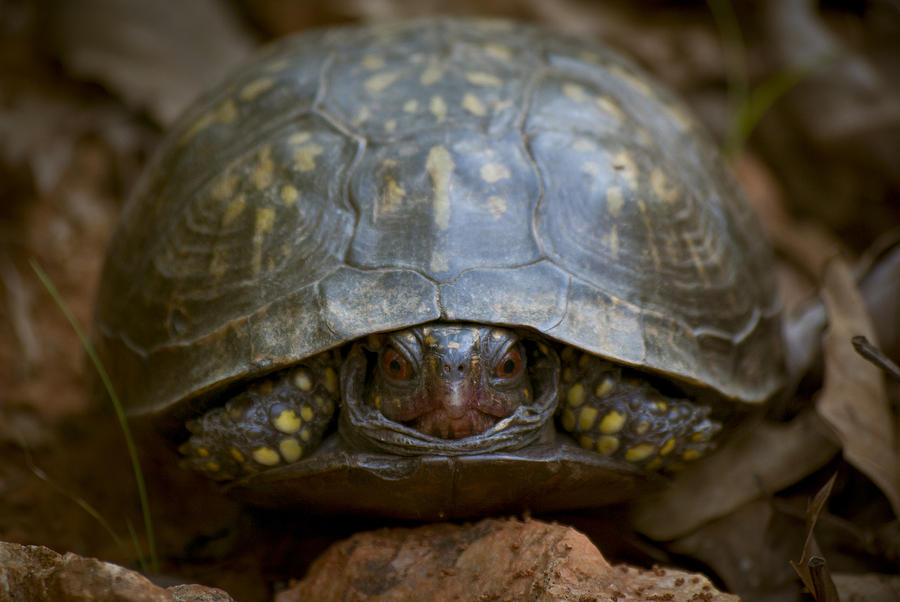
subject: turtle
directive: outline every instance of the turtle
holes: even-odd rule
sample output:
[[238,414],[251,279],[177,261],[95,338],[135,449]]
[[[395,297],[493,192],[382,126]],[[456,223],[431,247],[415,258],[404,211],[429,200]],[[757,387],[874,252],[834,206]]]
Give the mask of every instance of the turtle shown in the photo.
[[428,519],[513,509],[552,510],[596,506],[625,500],[710,452],[780,389],[784,376],[779,304],[770,252],[760,225],[710,138],[675,96],[627,59],[600,42],[577,39],[535,25],[491,19],[434,18],[311,30],[275,41],[190,107],[164,138],[126,203],[106,256],[95,311],[98,350],[130,417],[154,424],[187,466],[217,481],[230,494],[256,504]]

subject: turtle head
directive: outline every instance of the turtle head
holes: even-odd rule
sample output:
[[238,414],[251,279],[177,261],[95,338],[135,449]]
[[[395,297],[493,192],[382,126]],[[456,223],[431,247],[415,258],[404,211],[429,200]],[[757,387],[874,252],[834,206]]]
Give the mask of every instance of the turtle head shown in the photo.
[[498,327],[462,324],[456,325],[437,325],[431,324],[386,334],[379,348],[377,362],[372,371],[368,402],[390,419],[404,424],[425,434],[446,439],[457,439],[479,434],[514,412],[518,406],[532,402],[532,388],[526,365],[526,353],[519,336],[513,331]]

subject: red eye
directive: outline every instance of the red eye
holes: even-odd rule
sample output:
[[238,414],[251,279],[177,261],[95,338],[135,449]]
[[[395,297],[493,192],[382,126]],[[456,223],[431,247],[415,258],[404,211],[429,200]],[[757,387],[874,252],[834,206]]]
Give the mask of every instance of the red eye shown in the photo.
[[392,348],[388,348],[384,352],[381,359],[382,367],[386,374],[391,378],[397,380],[408,380],[411,376],[411,367],[408,361],[402,355]]
[[507,351],[495,367],[495,376],[500,378],[507,379],[517,376],[521,370],[522,366],[522,358],[520,352],[514,348]]

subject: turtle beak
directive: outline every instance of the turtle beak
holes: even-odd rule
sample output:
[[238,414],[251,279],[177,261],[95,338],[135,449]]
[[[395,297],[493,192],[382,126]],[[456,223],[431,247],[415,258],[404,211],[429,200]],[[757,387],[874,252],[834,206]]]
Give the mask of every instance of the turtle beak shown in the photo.
[[463,419],[473,408],[479,383],[478,358],[461,353],[454,349],[444,349],[445,353],[437,354],[429,357],[427,363],[429,368],[425,384],[427,395],[432,401],[432,408],[442,408],[449,419],[455,421]]

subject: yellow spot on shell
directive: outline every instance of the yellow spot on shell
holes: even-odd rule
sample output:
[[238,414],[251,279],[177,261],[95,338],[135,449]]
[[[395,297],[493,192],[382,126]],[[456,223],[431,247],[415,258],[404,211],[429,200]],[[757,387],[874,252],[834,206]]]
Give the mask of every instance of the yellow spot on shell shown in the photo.
[[197,449],[196,447],[196,452],[197,456],[202,457],[208,457],[210,454],[208,450],[206,448],[202,447],[198,447]]
[[608,67],[609,72],[623,80],[631,87],[639,93],[646,97],[653,98],[655,95],[647,82],[633,75],[620,66],[615,64],[613,64]]
[[589,406],[587,406],[581,409],[578,420],[579,426],[582,430],[588,430],[593,426],[598,414],[597,409]]
[[620,122],[624,121],[626,117],[625,114],[615,101],[608,97],[604,96],[599,96],[595,98],[595,104],[602,110],[612,116],[615,120]]
[[303,405],[300,411],[300,414],[303,419],[308,422],[314,418],[314,413],[313,408],[307,405]]
[[706,433],[701,431],[693,434],[690,439],[693,442],[701,442],[707,439]]
[[438,96],[433,96],[430,101],[429,108],[430,112],[435,116],[438,122],[442,122],[445,120],[447,112],[447,107],[442,97]]
[[669,112],[674,121],[683,131],[688,130],[693,126],[693,119],[691,115],[683,106],[676,104],[666,106]]
[[205,470],[206,470],[210,472],[216,472],[220,470],[220,466],[217,462],[213,461],[210,461],[205,464]]
[[487,111],[484,105],[477,96],[471,93],[466,93],[463,98],[462,103],[463,108],[467,110],[471,113],[477,116],[485,116]]
[[659,199],[670,203],[676,201],[679,196],[679,192],[678,187],[669,180],[662,170],[658,168],[654,168],[650,174],[650,181],[652,189]]
[[624,199],[621,188],[613,186],[606,189],[606,210],[612,217],[616,218],[620,216],[624,203]]
[[657,401],[653,403],[653,407],[656,411],[661,413],[666,411],[668,407],[666,403],[662,401]]
[[582,383],[575,383],[569,390],[567,394],[567,404],[572,407],[577,407],[584,403],[585,397],[585,391]]
[[287,409],[278,414],[274,421],[274,425],[277,430],[283,433],[290,434],[297,432],[303,424],[300,418],[293,409]]
[[415,113],[418,109],[418,102],[416,99],[412,99],[405,102],[402,107],[402,110],[407,113]]
[[279,449],[284,460],[289,463],[297,461],[302,455],[302,447],[296,439],[288,438],[279,442]]
[[662,466],[663,462],[662,458],[657,457],[646,464],[644,468],[651,471],[659,469]]
[[602,433],[608,435],[619,432],[625,424],[626,417],[623,413],[616,411],[611,411],[603,417],[599,425],[598,430]]
[[442,78],[444,72],[442,68],[436,64],[430,64],[421,74],[419,80],[422,85],[428,86],[434,84]]
[[367,92],[371,94],[378,93],[391,85],[398,78],[399,74],[395,72],[384,72],[373,75],[364,82],[364,87]]
[[254,274],[258,274],[261,268],[263,244],[267,234],[271,231],[274,224],[275,216],[275,212],[272,208],[265,207],[257,209],[253,238],[253,253],[252,264]]
[[309,442],[311,439],[311,433],[309,429],[305,427],[299,432],[300,439],[304,442]]
[[562,377],[563,381],[571,381],[573,377],[573,372],[571,368],[568,367],[563,370]]
[[323,147],[315,143],[302,146],[295,150],[293,157],[295,168],[301,172],[307,172],[316,168],[316,158],[324,152]]
[[374,405],[376,409],[380,410],[381,408],[381,397],[379,396],[375,396],[374,401]]
[[512,51],[507,47],[503,45],[495,43],[489,43],[485,45],[485,52],[492,57],[504,60],[509,60],[512,56]]
[[276,451],[268,447],[263,446],[253,450],[251,455],[256,462],[265,466],[276,466],[280,461],[280,457]]
[[625,460],[632,462],[640,462],[650,457],[655,452],[655,447],[650,444],[639,444],[627,450],[625,454]]
[[290,62],[288,59],[279,59],[265,66],[264,71],[271,73],[280,71],[284,69],[289,66]]
[[633,158],[625,150],[612,157],[613,167],[620,172],[622,176],[631,189],[636,189],[638,180],[638,171],[637,166]]
[[579,439],[579,443],[582,448],[592,450],[594,449],[595,442],[590,436],[586,435],[582,435]]
[[309,140],[311,136],[310,132],[302,131],[292,134],[288,139],[288,143],[293,146],[296,146],[304,143]]
[[191,139],[199,133],[216,123],[227,125],[233,122],[236,118],[238,114],[237,107],[233,100],[230,99],[225,101],[215,109],[206,113],[196,120],[180,138],[179,142],[183,144]]
[[497,196],[492,196],[487,199],[488,209],[495,218],[498,218],[506,212],[507,208],[507,203],[504,198]]
[[659,452],[660,455],[663,456],[668,455],[675,448],[676,442],[674,438],[670,438],[664,443]]
[[587,366],[591,358],[591,356],[590,355],[585,353],[580,356],[578,363],[579,368],[583,368]]
[[687,461],[698,459],[702,455],[701,452],[695,449],[688,449],[682,454],[682,458]]
[[369,70],[375,70],[379,69],[383,67],[385,63],[384,59],[382,57],[374,55],[367,55],[363,57],[362,62],[363,67]]
[[450,186],[451,178],[455,165],[449,152],[442,146],[435,146],[430,149],[426,162],[426,169],[431,180],[434,193],[433,200],[433,212],[435,225],[441,230],[449,229],[450,219]]
[[567,409],[562,412],[561,421],[562,425],[565,430],[570,432],[574,430],[576,420],[573,411],[569,409]]
[[261,190],[270,185],[273,179],[274,171],[274,162],[271,157],[271,147],[265,146],[260,151],[258,157],[258,164],[252,176],[253,182],[257,190]]
[[636,425],[634,430],[638,434],[644,434],[649,430],[650,424],[647,420],[642,420]]
[[597,439],[596,447],[597,451],[606,455],[609,455],[615,452],[618,448],[620,444],[619,440],[615,437],[609,436],[602,436]]
[[244,86],[239,93],[240,100],[247,102],[253,100],[261,94],[273,86],[274,80],[270,78],[263,78],[254,81]]
[[362,106],[355,116],[352,118],[352,122],[354,125],[358,125],[366,121],[370,116],[370,112],[368,106]]
[[333,394],[338,392],[338,381],[337,376],[333,368],[327,367],[324,373],[325,378],[324,383],[327,391]]
[[583,103],[588,99],[587,93],[581,85],[574,83],[565,83],[562,88],[564,95],[576,102]]
[[244,455],[235,447],[231,447],[229,451],[231,456],[239,463],[244,463],[245,459]]
[[477,72],[470,72],[466,74],[466,79],[471,83],[475,85],[486,86],[500,86],[502,82],[501,79],[496,76],[489,73],[475,71]]
[[239,181],[239,176],[236,174],[228,174],[217,179],[212,185],[210,189],[210,194],[213,200],[222,201],[232,196],[236,189]]
[[222,223],[223,227],[227,227],[231,225],[244,210],[246,206],[244,195],[240,195],[227,206],[222,218]]
[[483,180],[489,183],[494,183],[500,180],[509,178],[511,174],[508,168],[498,163],[489,163],[482,166],[480,170],[480,174]]
[[297,189],[293,186],[288,184],[282,187],[280,195],[284,203],[288,206],[292,206],[296,201],[299,195]]
[[382,191],[383,195],[382,202],[377,205],[377,214],[389,213],[395,210],[400,206],[405,195],[405,190],[399,186],[391,175],[385,176],[385,184]]

